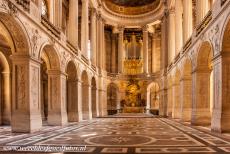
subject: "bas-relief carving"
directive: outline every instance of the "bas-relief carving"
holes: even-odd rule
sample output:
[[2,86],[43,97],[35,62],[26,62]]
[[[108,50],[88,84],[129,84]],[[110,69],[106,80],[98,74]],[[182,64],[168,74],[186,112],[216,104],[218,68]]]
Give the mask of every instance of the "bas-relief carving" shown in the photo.
[[64,78],[62,78],[62,93],[61,97],[62,95],[62,100],[63,108],[65,109],[66,108],[65,104],[66,106],[66,79]]
[[13,16],[17,16],[17,9],[15,5],[11,2],[6,0],[2,0],[0,3],[0,8],[4,10],[8,13]]
[[31,84],[30,90],[31,88],[31,97],[33,106],[38,108],[39,110],[39,103],[38,105],[39,95],[39,80],[38,82],[39,78],[39,68],[32,66],[31,78],[31,82],[30,86]]
[[11,35],[15,45],[16,52],[28,52],[29,50],[27,44],[26,36],[23,31],[22,29],[16,21],[12,16],[4,14],[0,14],[0,19],[1,21],[11,33]]
[[67,60],[70,56],[68,53],[63,50],[61,54],[62,54],[61,61],[62,68],[65,68],[65,63],[66,65]]
[[57,77],[53,77],[51,78],[52,84],[52,96],[51,94],[52,98],[52,102],[51,100],[52,105],[50,106],[52,107],[51,110],[53,108],[55,104],[58,100],[58,84],[57,86],[58,82],[58,78]]
[[17,101],[16,108],[23,108],[25,107],[26,91],[26,83],[25,79],[26,81],[25,76],[26,70],[25,66],[16,66],[16,91],[17,95],[16,99]]
[[31,51],[32,49],[31,54],[31,56],[35,57],[34,58],[38,57],[38,51],[39,53],[38,48],[38,46],[40,42],[41,37],[38,30],[35,28],[31,27],[31,25],[26,22],[24,22],[24,26],[25,25],[28,32],[29,38],[30,36],[31,46]]
[[209,33],[209,38],[211,39],[212,43],[214,46],[213,45],[214,49],[214,55],[216,55],[219,51],[219,41],[220,43],[219,36],[219,25],[217,25],[219,24],[215,25],[211,31]]

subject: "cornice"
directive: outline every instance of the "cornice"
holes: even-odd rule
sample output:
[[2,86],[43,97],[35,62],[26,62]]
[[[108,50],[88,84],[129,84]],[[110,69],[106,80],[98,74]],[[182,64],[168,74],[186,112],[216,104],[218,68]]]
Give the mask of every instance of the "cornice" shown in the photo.
[[101,12],[101,13],[103,17],[106,21],[109,24],[114,25],[123,24],[128,26],[132,26],[136,25],[141,26],[141,25],[150,23],[157,20],[161,19],[161,18],[164,14],[164,10],[165,10],[163,1],[160,1],[160,3],[158,7],[154,10],[150,12],[144,14],[134,15],[124,15],[116,13],[112,11],[106,7],[105,2],[102,2],[102,7],[100,8]]

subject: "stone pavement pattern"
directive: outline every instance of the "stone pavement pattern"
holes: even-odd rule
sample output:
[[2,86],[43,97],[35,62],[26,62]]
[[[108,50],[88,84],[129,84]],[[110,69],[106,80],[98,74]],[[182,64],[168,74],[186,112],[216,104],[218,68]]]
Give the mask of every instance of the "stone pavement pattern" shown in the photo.
[[[29,146],[33,145],[50,146],[77,146],[82,145],[87,147],[85,153],[205,153],[226,152],[230,152],[230,141],[221,137],[218,137],[212,134],[204,132],[169,119],[161,118],[100,118],[88,122],[74,123],[65,127],[46,127],[39,132],[30,134],[14,134],[10,132],[10,127],[0,127],[0,150],[3,150],[7,146]],[[72,152],[71,150],[66,152]]]

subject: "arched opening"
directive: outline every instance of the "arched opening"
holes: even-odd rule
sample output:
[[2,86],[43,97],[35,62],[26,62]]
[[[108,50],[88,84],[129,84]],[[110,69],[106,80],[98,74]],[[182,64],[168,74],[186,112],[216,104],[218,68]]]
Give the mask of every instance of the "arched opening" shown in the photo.
[[90,96],[89,95],[89,90],[90,90],[87,72],[85,71],[84,70],[81,77],[82,83],[82,119],[84,120],[88,120],[90,118],[89,105],[89,97],[92,97]]
[[181,92],[181,96],[182,114],[182,121],[191,121],[192,107],[192,74],[191,76],[192,69],[192,65],[190,60],[188,59],[186,59],[184,63],[182,75],[182,77],[180,81],[181,89],[180,87]]
[[[23,63],[19,60],[18,56],[23,55],[27,56],[31,51],[29,47],[28,36],[25,31],[24,26],[21,25],[22,23],[19,18],[15,18],[9,11],[8,5],[3,5],[5,6],[0,8],[0,50],[1,56],[0,60],[1,74],[0,84],[1,88],[0,93],[0,124],[4,124],[8,125],[11,124],[12,128],[12,132],[29,132],[34,129],[40,128],[40,117],[34,116],[39,112],[38,108],[33,107],[37,106],[39,101],[38,97],[33,97],[33,103],[35,104],[32,108],[35,114],[32,115],[29,111],[31,108],[28,107],[29,103],[30,103],[29,98],[26,92],[28,91],[29,86],[27,86],[31,80],[36,82],[38,87],[37,77],[32,78],[33,75],[29,75],[30,71],[29,70],[28,63]],[[29,94],[33,93],[35,96],[38,89],[36,87],[34,94],[31,90]],[[36,123],[34,119],[39,119]],[[32,71],[36,71],[34,68]]]
[[58,96],[58,86],[59,88],[58,81],[58,76],[61,76],[57,73],[59,69],[60,70],[59,64],[59,60],[57,54],[55,50],[52,46],[48,45],[47,45],[43,47],[41,54],[41,60],[42,62],[40,71],[41,77],[40,76],[41,82],[41,87],[40,85],[41,94],[41,106],[42,124],[45,125],[49,124],[52,125],[57,125],[58,121],[56,118],[57,114],[54,113],[54,109],[55,111],[57,107],[58,109],[58,104],[57,104],[59,99]]
[[223,29],[222,44],[221,55],[216,58],[215,60],[215,64],[213,67],[213,74],[214,76],[213,81],[215,84],[214,93],[213,91],[214,98],[212,120],[212,125],[211,127],[212,131],[223,132],[230,132],[230,103],[229,105],[230,99],[230,70],[230,42],[230,22],[229,15],[226,21],[226,23]]
[[11,81],[11,66],[10,59],[9,57],[12,52],[8,42],[7,41],[5,37],[0,34],[0,124],[5,125],[10,125],[11,121]]
[[97,117],[97,95],[96,94],[97,90],[96,85],[96,81],[94,77],[92,78],[91,89],[91,97],[92,105],[91,103],[92,109],[92,116],[93,118]]
[[68,121],[71,122],[77,122],[79,120],[78,115],[78,79],[77,70],[75,65],[73,61],[70,61],[67,66],[66,70],[67,76],[67,113]]
[[[8,33],[7,31],[0,31],[0,125],[10,125],[11,123],[11,105],[12,107],[11,100],[11,96],[12,92],[11,87],[11,69],[12,71],[11,65],[11,61],[9,56],[13,53],[12,52],[10,44],[7,38],[1,33]],[[1,27],[0,29],[1,30]]]
[[172,117],[172,107],[173,101],[172,96],[173,98],[172,91],[173,93],[172,88],[172,78],[171,75],[168,79],[168,84],[167,97],[168,97],[167,104],[167,115],[168,117]]
[[45,62],[42,58],[41,69],[41,74],[40,72],[41,76],[41,112],[43,125],[46,125],[47,124],[48,116],[48,76],[47,67]]
[[148,85],[147,90],[147,107],[148,105],[150,109],[150,113],[154,114],[155,115],[159,115],[160,105],[160,100],[159,91],[160,89],[158,84],[159,83],[153,82],[152,83]]
[[[118,101],[117,95],[118,91],[117,85],[114,83],[110,83],[107,88],[107,107],[108,115],[112,115],[117,113],[117,107],[119,102]],[[122,102],[120,103],[122,104]],[[120,106],[122,107],[122,105]]]
[[193,91],[194,93],[193,98],[194,100],[193,105],[192,120],[192,124],[198,125],[209,126],[211,122],[212,103],[211,94],[213,88],[212,69],[212,63],[213,53],[211,45],[207,42],[203,42],[198,52],[197,62],[197,66],[196,71],[193,72],[193,81],[195,85],[195,89]]
[[176,72],[174,78],[172,89],[173,92],[171,93],[173,94],[172,97],[173,101],[172,116],[174,118],[180,119],[181,117],[181,110],[180,95],[180,78],[181,74],[180,74],[179,70],[176,70]]

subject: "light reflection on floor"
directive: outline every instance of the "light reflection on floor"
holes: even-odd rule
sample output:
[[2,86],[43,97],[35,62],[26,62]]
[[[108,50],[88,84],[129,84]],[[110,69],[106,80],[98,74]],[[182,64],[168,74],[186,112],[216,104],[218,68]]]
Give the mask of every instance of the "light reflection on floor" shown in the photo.
[[[154,153],[205,153],[226,152],[230,152],[230,141],[226,138],[202,131],[201,130],[166,118],[140,117],[134,117],[130,118],[103,118],[95,119],[89,122],[84,122],[72,124],[70,126],[62,127],[47,127],[39,132],[31,134],[12,134],[9,127],[0,127],[0,150],[7,146],[11,147],[15,146],[26,147],[30,146],[53,147],[71,146],[73,147],[86,146],[85,151],[79,153]],[[53,154],[63,154],[58,151],[53,151]],[[70,149],[65,152],[77,152]],[[34,150],[27,150],[31,153]],[[15,152],[7,152],[12,154]]]

